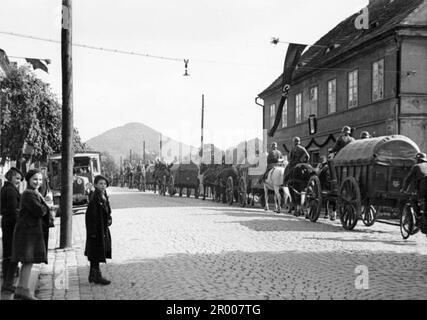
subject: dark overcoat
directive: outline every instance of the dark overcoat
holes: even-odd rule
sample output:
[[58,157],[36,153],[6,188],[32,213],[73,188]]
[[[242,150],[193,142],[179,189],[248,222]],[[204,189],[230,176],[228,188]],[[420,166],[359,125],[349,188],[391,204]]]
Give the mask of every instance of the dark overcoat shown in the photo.
[[86,237],[85,256],[87,256],[89,261],[96,262],[106,262],[106,259],[111,259],[112,255],[111,235],[109,228],[109,224],[111,224],[111,208],[106,193],[103,195],[101,191],[96,189],[91,195],[85,218],[86,224]]
[[18,189],[10,181],[6,181],[4,185],[1,189],[1,212],[2,220],[1,220],[3,251],[3,259],[10,259],[12,254],[12,250],[13,234],[19,212],[20,200],[20,194]]
[[27,188],[23,193],[21,197],[21,203],[20,210],[14,232],[13,238],[12,261],[26,263],[48,263],[47,258],[47,251],[46,234],[48,237],[49,223],[49,208],[43,198],[38,191],[30,188]]

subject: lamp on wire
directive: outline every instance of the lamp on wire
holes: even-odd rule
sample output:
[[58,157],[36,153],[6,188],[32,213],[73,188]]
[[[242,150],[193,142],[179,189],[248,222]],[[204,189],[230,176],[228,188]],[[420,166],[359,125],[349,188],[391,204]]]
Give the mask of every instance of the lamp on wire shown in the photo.
[[185,68],[185,72],[183,76],[188,76],[191,74],[188,74],[188,65],[189,61],[188,59],[184,59]]
[[278,38],[272,37],[271,42],[271,44],[276,45],[279,43],[280,39]]

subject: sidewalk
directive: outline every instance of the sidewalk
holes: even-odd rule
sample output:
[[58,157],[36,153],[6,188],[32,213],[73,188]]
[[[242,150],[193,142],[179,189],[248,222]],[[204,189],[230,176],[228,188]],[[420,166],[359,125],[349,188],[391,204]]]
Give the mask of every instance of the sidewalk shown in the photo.
[[43,300],[80,300],[79,289],[79,284],[77,280],[77,274],[76,251],[74,248],[64,250],[59,249],[60,231],[60,221],[58,217],[55,222],[55,228],[50,228],[49,241],[48,264],[40,265],[38,283],[35,292],[37,298]]
[[[29,285],[29,287],[30,291],[34,294],[38,282],[39,274],[40,276],[41,265],[34,265],[32,269]],[[13,300],[13,295],[2,291],[1,295],[0,300]],[[1,263],[3,253],[1,244],[2,236],[2,232],[0,227],[0,261]],[[0,273],[1,275],[2,273],[2,266],[0,262]],[[17,286],[17,283],[15,283],[15,286]],[[0,218],[0,223],[1,221],[1,216]],[[3,281],[3,279],[0,280]]]

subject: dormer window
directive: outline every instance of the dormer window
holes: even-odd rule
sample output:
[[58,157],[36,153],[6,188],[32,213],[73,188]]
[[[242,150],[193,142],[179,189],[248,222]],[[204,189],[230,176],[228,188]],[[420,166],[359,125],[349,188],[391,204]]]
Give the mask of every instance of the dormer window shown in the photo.
[[369,24],[369,28],[372,29],[379,27],[380,24],[379,21],[374,21]]
[[329,46],[328,46],[325,53],[327,54],[333,50],[339,48],[340,46],[340,44],[333,44]]
[[307,65],[307,63],[305,62],[299,62],[296,67],[296,70],[303,67]]

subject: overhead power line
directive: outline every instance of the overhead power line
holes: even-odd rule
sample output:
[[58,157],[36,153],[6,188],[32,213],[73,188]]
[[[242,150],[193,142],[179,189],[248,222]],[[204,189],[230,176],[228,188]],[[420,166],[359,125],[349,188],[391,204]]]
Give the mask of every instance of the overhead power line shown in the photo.
[[[113,53],[118,54],[123,54],[170,61],[183,62],[188,69],[188,65],[189,59],[173,57],[161,56],[133,51],[129,51],[118,49],[105,48],[91,45],[73,43],[73,46],[93,50]],[[60,44],[62,41],[52,39],[29,35],[5,31],[0,30],[0,34],[29,39],[53,43]],[[302,65],[297,69],[316,70],[345,71],[352,71],[356,68],[334,68],[310,67]],[[225,61],[221,61],[202,59],[192,59],[193,61],[197,61],[207,63],[230,64],[244,66],[249,66],[248,64]],[[394,70],[384,70],[384,72],[389,73],[403,74],[408,76],[418,72],[416,70],[406,70],[401,72]],[[271,43],[273,44],[284,43],[289,44],[296,42],[283,41],[278,38],[272,38]],[[329,46],[319,45],[315,44],[305,44],[306,46],[311,47],[331,48]],[[366,72],[371,72],[371,69],[359,69],[359,71]],[[12,58],[27,59],[23,57],[16,57],[10,56]],[[250,66],[257,66],[262,67],[262,65],[252,64]],[[388,53],[383,56],[388,56],[394,53]],[[188,75],[187,70],[184,75]]]

